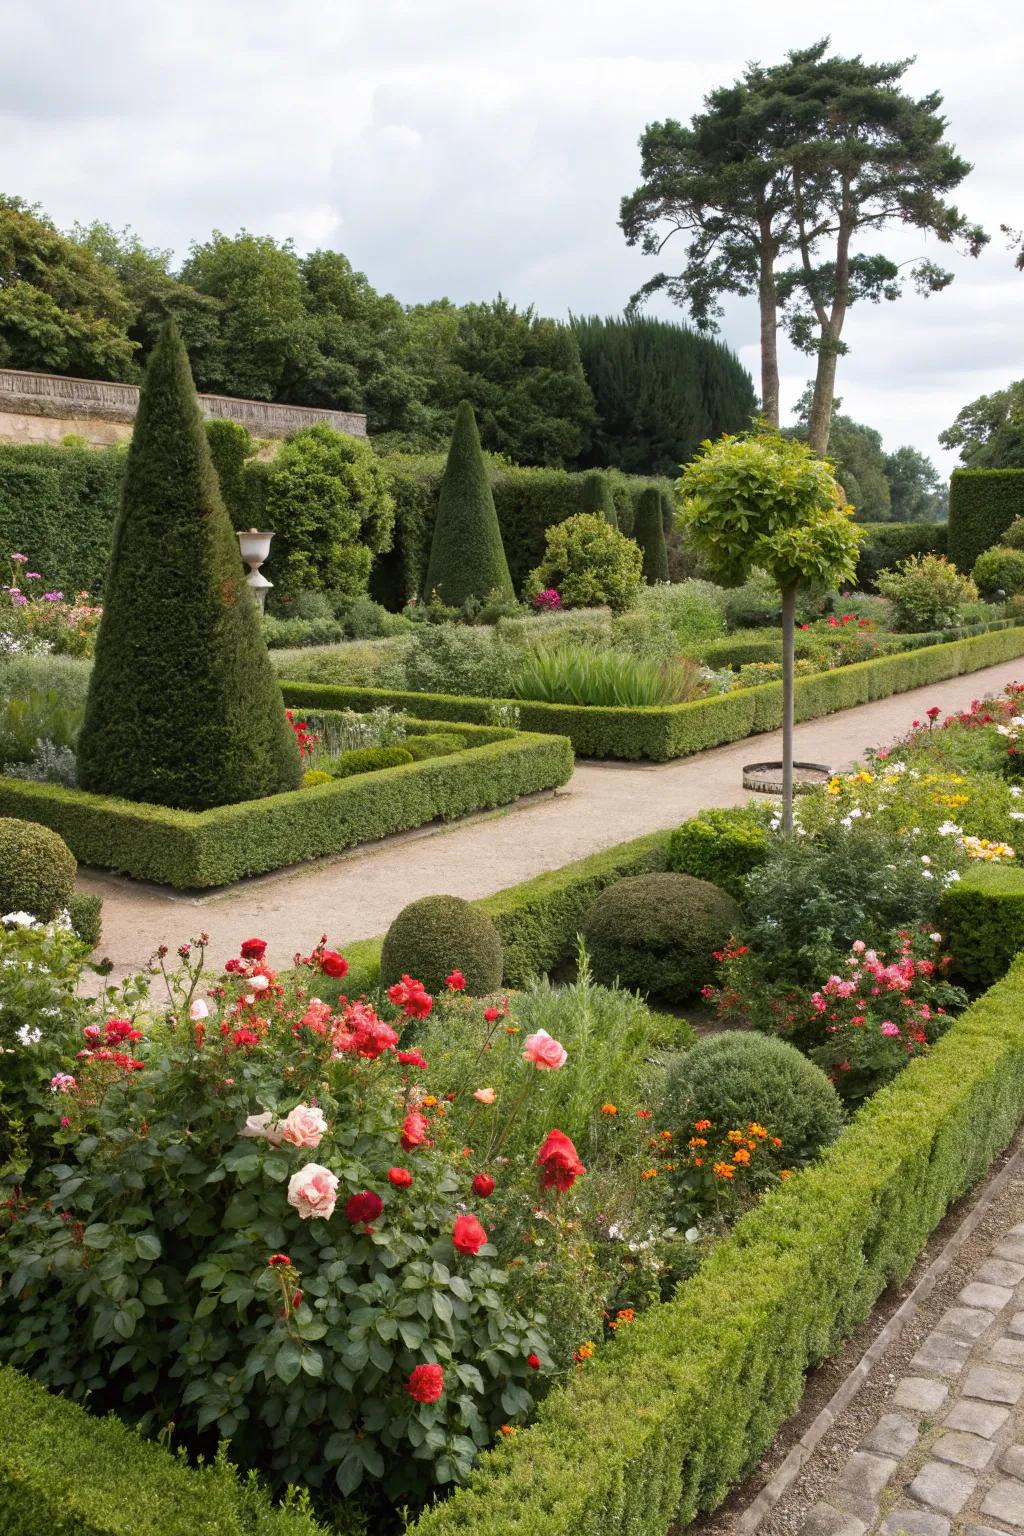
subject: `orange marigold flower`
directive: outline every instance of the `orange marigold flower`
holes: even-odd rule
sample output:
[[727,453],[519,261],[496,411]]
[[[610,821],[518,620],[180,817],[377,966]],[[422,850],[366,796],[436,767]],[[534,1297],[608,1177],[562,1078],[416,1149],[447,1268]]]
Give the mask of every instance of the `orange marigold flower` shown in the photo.
[[715,1176],[724,1179],[733,1179],[736,1170],[730,1165],[723,1162],[718,1162],[713,1165],[713,1172]]
[[422,1100],[423,1107],[431,1108],[436,1106],[438,1102],[437,1098],[433,1095],[426,1095]]
[[689,1139],[688,1145],[692,1147],[705,1147],[707,1144],[706,1138],[694,1136]]
[[520,1027],[514,1025],[504,1026],[504,1032],[509,1035],[514,1035],[520,1032]]
[[701,1132],[710,1129],[712,1124],[711,1120],[703,1119],[694,1123],[694,1131]]
[[787,1180],[791,1175],[791,1170],[785,1169],[781,1170],[779,1176],[781,1180]]
[[642,1180],[649,1180],[655,1178],[657,1175],[657,1169],[653,1167],[642,1171],[641,1176]]
[[665,1141],[671,1141],[673,1138],[673,1133],[668,1130],[662,1130],[659,1134],[661,1139]]
[[776,1147],[781,1147],[783,1143],[782,1144],[782,1139],[774,1135],[771,1139],[772,1145]]
[[757,1150],[758,1144],[755,1140],[748,1140],[746,1144],[747,1148],[751,1151]]
[[500,1426],[500,1433],[504,1436],[512,1436],[515,1432],[515,1428],[507,1423]]
[[609,1102],[602,1105],[601,1108],[602,1113],[609,1116],[614,1116],[618,1113],[616,1104]]
[[697,1167],[703,1166],[703,1159],[699,1157],[693,1157],[693,1165]]
[[730,1143],[737,1144],[743,1142],[745,1138],[743,1133],[738,1130],[731,1130],[726,1134],[726,1138]]
[[620,1323],[630,1323],[634,1321],[635,1315],[634,1308],[628,1307],[617,1310],[616,1321]]
[[750,1152],[745,1148],[739,1148],[734,1154],[733,1161],[738,1164],[745,1165],[750,1163]]
[[652,1111],[645,1108],[638,1108],[636,1112],[637,1117],[644,1119],[650,1119],[652,1116]]
[[767,1138],[768,1134],[767,1130],[762,1126],[755,1122],[751,1122],[748,1126],[748,1133],[758,1139],[763,1139]]

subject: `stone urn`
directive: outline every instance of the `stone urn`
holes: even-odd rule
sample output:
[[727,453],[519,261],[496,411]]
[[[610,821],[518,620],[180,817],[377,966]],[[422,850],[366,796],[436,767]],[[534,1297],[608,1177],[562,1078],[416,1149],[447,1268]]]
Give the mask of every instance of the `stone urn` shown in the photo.
[[265,611],[266,597],[273,584],[262,574],[260,568],[269,555],[273,532],[260,531],[253,529],[246,532],[239,531],[237,535],[239,541],[242,560],[248,568],[247,582],[261,610]]

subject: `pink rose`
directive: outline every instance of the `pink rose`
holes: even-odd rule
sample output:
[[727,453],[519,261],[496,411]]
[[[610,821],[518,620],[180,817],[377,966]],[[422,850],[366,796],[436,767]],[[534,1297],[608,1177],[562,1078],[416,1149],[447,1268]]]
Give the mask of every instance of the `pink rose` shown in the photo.
[[279,1145],[282,1138],[281,1127],[275,1122],[271,1111],[247,1116],[245,1126],[237,1133],[242,1137],[258,1139],[265,1139],[273,1146]]
[[496,1099],[496,1090],[492,1087],[485,1087],[474,1091],[473,1097],[478,1101],[486,1105],[493,1105]]
[[321,1165],[310,1162],[292,1176],[288,1186],[287,1202],[295,1208],[302,1219],[327,1219],[332,1215],[335,1207],[339,1181],[336,1175]]
[[523,1059],[539,1069],[552,1070],[561,1068],[567,1060],[567,1050],[546,1031],[542,1029],[526,1038]]
[[280,1124],[279,1128],[282,1139],[295,1147],[316,1149],[328,1127],[321,1108],[300,1104],[293,1108]]

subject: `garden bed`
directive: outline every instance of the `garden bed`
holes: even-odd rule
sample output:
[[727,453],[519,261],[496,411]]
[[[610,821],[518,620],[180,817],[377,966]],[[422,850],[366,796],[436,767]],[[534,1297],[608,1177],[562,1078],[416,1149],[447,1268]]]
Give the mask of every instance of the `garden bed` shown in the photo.
[[[302,708],[367,710],[384,705],[414,712],[421,719],[486,723],[498,708],[517,709],[524,730],[567,735],[578,757],[667,761],[782,727],[782,686],[778,681],[680,704],[634,708],[579,706],[282,681],[285,704]],[[890,655],[795,679],[796,720],[807,720],[975,671],[1024,655],[1024,627],[1016,626],[968,638]]]
[[[465,750],[251,801],[194,812],[131,802],[56,785],[0,776],[0,815],[37,821],[58,831],[81,863],[184,889],[208,888],[344,850],[442,818],[446,820],[508,804],[522,796],[563,785],[572,774],[573,754],[565,738],[459,723],[457,732],[473,742]],[[438,722],[407,721],[410,735],[436,733]]]

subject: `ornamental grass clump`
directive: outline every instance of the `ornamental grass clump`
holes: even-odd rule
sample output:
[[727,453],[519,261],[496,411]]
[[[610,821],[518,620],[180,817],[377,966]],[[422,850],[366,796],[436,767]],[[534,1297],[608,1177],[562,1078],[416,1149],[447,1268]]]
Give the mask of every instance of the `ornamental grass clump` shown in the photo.
[[510,681],[510,690],[517,699],[596,707],[655,707],[687,702],[701,695],[705,689],[698,664],[680,656],[666,663],[638,656],[624,650],[601,650],[585,645],[561,644],[529,652]]
[[173,322],[167,322],[152,353],[143,385],[130,448],[85,713],[77,745],[79,785],[92,792],[189,810],[201,810],[295,789],[300,783],[300,760],[261,632],[259,611],[247,586],[235,534],[220,495],[184,346]]

